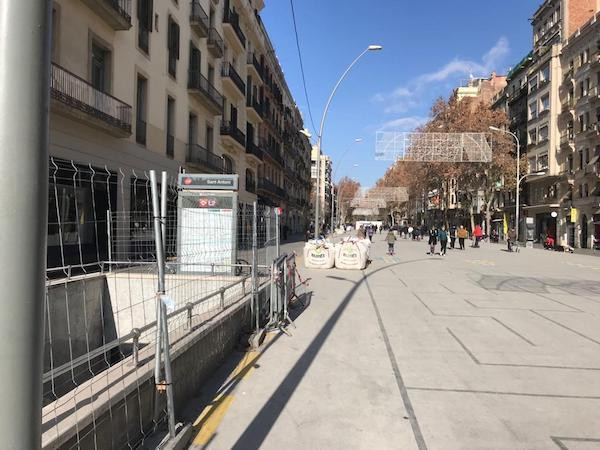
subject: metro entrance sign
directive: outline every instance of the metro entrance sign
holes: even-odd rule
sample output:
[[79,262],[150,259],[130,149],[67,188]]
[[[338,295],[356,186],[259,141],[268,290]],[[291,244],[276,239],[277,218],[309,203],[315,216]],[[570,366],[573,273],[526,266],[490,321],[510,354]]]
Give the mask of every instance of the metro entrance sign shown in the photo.
[[206,174],[180,174],[178,182],[180,189],[191,190],[213,190],[238,191],[238,175]]
[[179,271],[186,273],[211,273],[211,274],[232,272],[237,258],[238,175],[202,174],[180,174],[178,182],[179,194],[178,198],[177,253],[180,260]]

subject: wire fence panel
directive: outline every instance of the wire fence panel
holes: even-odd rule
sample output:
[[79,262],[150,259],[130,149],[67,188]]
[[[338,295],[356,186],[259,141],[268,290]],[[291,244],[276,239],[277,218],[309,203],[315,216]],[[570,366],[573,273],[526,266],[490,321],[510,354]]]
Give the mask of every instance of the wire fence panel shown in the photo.
[[[166,423],[167,415],[165,397],[148,395],[155,387],[153,371],[157,333],[157,289],[159,277],[151,187],[149,173],[86,166],[52,158],[50,164],[48,248],[43,389],[43,447],[115,448],[139,446],[149,434]],[[175,182],[170,180],[166,185],[167,199],[166,215],[163,221],[165,256],[164,297],[168,300],[166,328],[171,347],[176,346],[203,324],[248,295],[254,293],[260,326],[268,321],[268,302],[256,292],[270,280],[270,267],[278,252],[278,221],[274,208],[238,203],[211,210],[194,209],[180,193]]]

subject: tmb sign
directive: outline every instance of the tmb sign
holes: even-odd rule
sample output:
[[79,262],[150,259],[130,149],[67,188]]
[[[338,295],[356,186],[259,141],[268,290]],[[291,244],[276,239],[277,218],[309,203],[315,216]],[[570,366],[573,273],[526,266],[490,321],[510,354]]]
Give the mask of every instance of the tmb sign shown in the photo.
[[215,190],[238,191],[238,174],[231,175],[215,174],[179,174],[178,184],[180,189],[193,190]]

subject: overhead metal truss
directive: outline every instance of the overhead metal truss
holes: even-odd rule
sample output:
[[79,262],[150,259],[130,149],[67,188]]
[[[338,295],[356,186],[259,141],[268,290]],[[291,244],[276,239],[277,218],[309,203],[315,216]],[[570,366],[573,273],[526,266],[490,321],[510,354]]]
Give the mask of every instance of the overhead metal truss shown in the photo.
[[357,208],[352,211],[352,216],[371,217],[377,217],[380,215],[379,210],[378,208]]
[[376,187],[374,188],[363,188],[359,190],[351,201],[350,205],[352,208],[381,209],[385,209],[391,204],[404,203],[408,201],[408,189],[405,187]]
[[376,133],[376,147],[375,156],[376,160],[426,162],[479,162],[488,163],[492,161],[492,152],[491,141],[486,133],[430,133],[382,131]]

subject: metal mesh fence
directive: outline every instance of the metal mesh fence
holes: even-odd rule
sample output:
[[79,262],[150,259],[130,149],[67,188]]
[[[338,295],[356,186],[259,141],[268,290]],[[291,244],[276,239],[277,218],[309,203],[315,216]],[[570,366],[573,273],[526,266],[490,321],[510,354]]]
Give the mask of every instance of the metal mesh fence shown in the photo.
[[[157,291],[159,272],[154,223],[164,224],[164,296],[167,312],[166,330],[171,347],[176,346],[200,326],[270,280],[270,266],[278,252],[277,218],[273,209],[265,206],[239,203],[218,211],[189,208],[172,179],[162,190],[167,197],[165,218],[156,223],[152,207],[152,194],[150,174],[78,165],[70,161],[50,159],[50,176],[48,245],[43,392],[43,446],[62,447],[118,448],[139,445],[149,433],[165,423],[168,416],[164,397],[154,396],[153,404],[148,406],[146,391],[154,388],[153,370],[157,335]],[[106,431],[124,426],[126,431],[122,439]],[[257,303],[252,309],[266,309]]]

